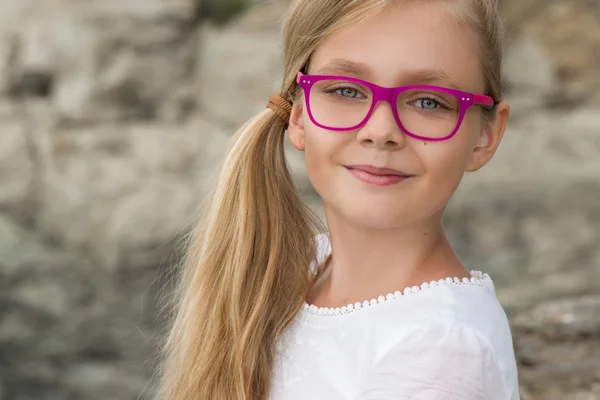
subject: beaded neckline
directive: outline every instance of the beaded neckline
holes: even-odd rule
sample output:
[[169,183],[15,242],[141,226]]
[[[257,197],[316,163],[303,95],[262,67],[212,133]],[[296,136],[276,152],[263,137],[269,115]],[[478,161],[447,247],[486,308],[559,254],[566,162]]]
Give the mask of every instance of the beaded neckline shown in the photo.
[[419,286],[406,287],[403,291],[396,291],[385,296],[381,295],[379,297],[361,302],[350,303],[345,306],[335,308],[323,307],[319,307],[309,304],[305,301],[302,308],[306,312],[317,315],[328,316],[346,314],[355,312],[361,309],[396,300],[409,295],[440,286],[449,285],[463,285],[482,286],[491,281],[489,274],[478,271],[471,271],[471,279],[467,278],[449,277],[445,279],[435,280],[423,283]]

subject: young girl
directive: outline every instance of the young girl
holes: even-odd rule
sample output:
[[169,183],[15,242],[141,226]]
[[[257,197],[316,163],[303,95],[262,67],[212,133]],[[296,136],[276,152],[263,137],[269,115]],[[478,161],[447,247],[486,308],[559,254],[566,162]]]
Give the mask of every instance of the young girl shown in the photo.
[[[284,77],[280,93],[270,98],[267,109],[244,125],[233,140],[205,218],[191,239],[173,328],[166,347],[162,398],[170,400],[281,400],[518,399],[517,372],[509,326],[488,274],[467,271],[451,248],[442,228],[442,216],[465,171],[476,171],[490,160],[501,140],[510,109],[501,99],[501,71],[502,31],[495,0],[294,0],[284,28]],[[283,148],[285,136],[305,155],[308,177],[323,201],[328,231],[317,235],[321,226],[300,199],[287,168]]]

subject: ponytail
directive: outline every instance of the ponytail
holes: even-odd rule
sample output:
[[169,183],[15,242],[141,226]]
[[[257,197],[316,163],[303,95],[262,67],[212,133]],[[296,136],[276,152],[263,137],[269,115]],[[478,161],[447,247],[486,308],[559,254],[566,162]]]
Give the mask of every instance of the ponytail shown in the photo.
[[310,288],[311,278],[308,267],[316,261],[315,234],[323,228],[321,222],[300,199],[287,166],[284,153],[285,123],[272,109],[266,109],[239,130],[235,135],[201,223],[191,236],[174,307],[177,312],[174,316],[173,327],[165,346],[165,358],[161,400],[250,400],[267,398],[277,339],[299,311]]

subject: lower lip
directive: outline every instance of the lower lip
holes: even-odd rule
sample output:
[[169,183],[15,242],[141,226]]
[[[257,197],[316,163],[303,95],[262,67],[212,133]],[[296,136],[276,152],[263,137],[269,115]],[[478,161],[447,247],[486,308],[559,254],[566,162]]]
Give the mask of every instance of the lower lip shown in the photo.
[[378,186],[387,186],[399,183],[409,178],[409,176],[385,175],[378,175],[372,174],[362,170],[356,169],[347,168],[347,170],[353,174],[356,178],[366,183],[372,184]]

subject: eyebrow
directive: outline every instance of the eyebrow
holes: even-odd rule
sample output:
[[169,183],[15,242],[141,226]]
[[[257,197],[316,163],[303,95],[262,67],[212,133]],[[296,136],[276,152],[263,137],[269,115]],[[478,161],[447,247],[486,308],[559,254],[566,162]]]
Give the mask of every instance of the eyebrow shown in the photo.
[[[424,69],[405,70],[400,74],[401,80],[407,84],[438,84],[459,90],[464,90],[453,79],[452,75],[446,71],[440,68]],[[367,77],[372,75],[373,71],[369,66],[363,63],[342,59],[333,59],[328,64],[316,71],[316,74],[347,74],[362,77]]]
[[432,69],[420,69],[408,71],[404,74],[402,74],[403,78],[403,81],[410,82],[425,84],[438,83],[442,83],[446,86],[451,86],[457,89],[460,89],[458,84],[454,83],[451,74],[444,70],[439,68]]
[[362,76],[367,76],[372,73],[372,69],[368,65],[358,62],[342,59],[333,59],[326,65],[317,71],[317,74],[324,74],[347,73]]

